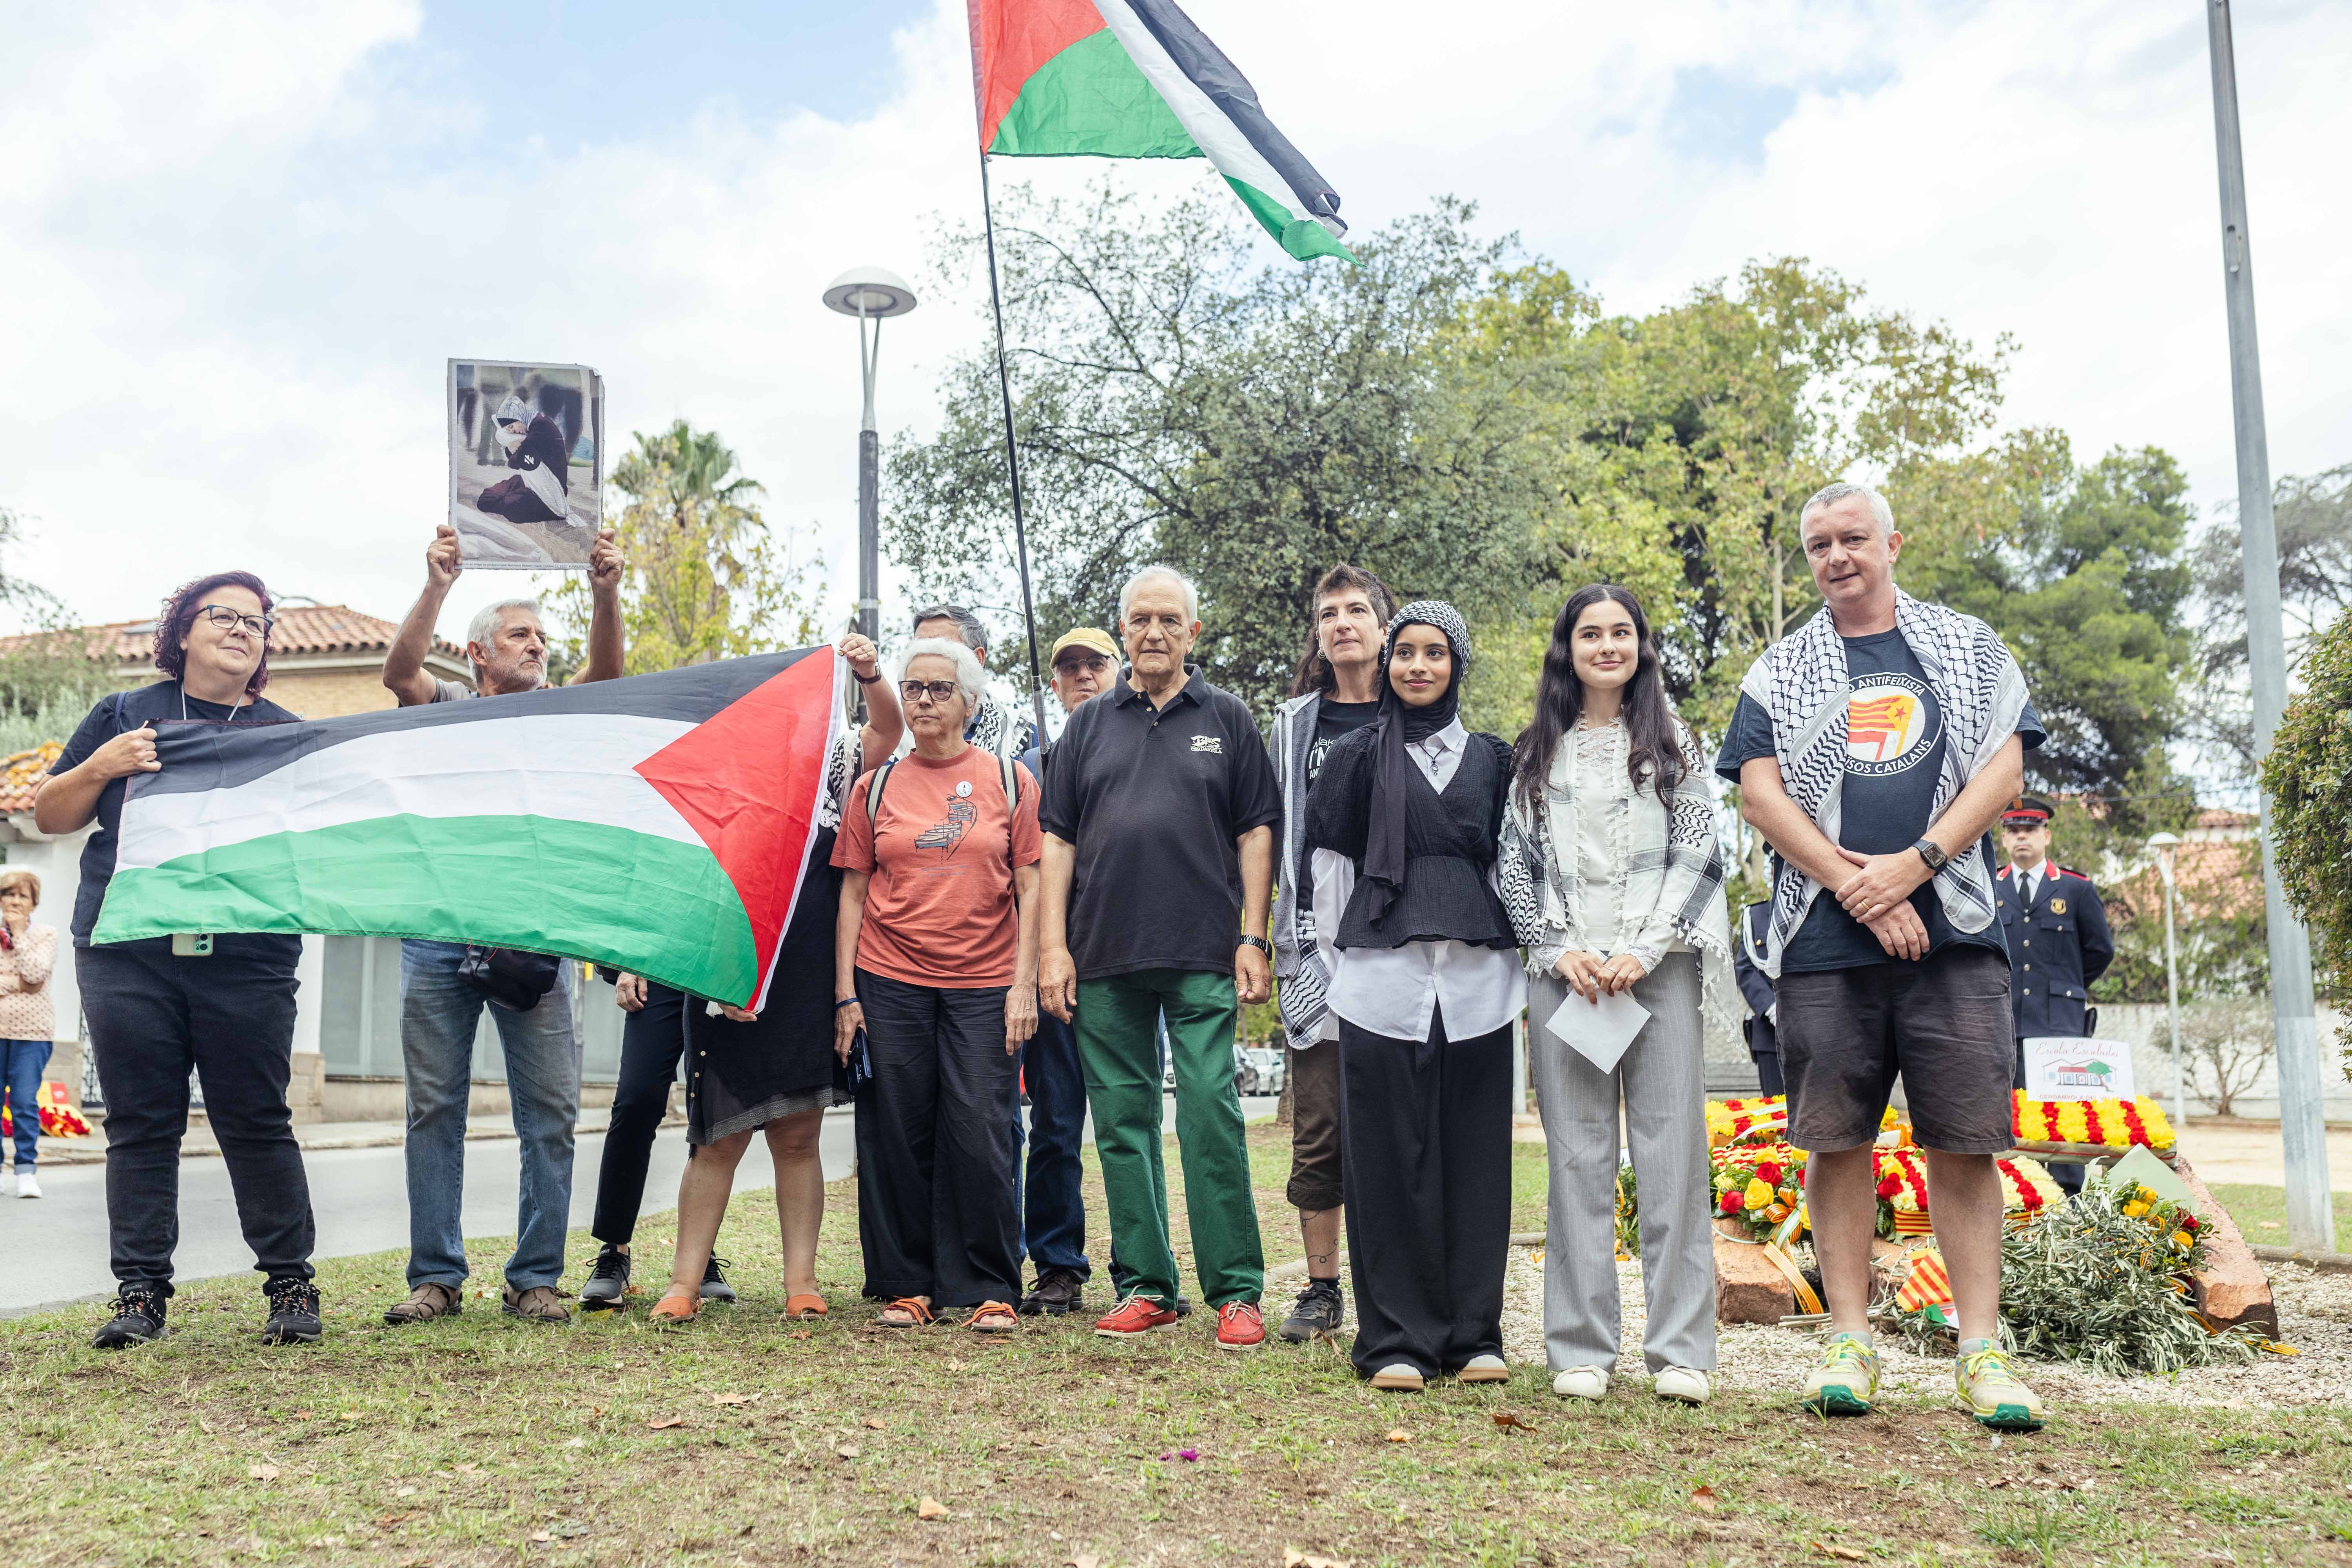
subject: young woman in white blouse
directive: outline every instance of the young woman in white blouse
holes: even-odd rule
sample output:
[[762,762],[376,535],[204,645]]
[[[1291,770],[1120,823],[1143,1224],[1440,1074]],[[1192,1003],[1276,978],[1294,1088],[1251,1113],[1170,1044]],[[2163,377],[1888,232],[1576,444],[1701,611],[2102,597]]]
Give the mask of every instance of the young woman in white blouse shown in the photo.
[[[1601,584],[1577,591],[1559,615],[1539,679],[1535,721],[1517,742],[1501,868],[1505,891],[1535,980],[1529,1001],[1528,1052],[1550,1155],[1544,1329],[1557,1394],[1602,1398],[1618,1352],[1620,1321],[1613,1220],[1621,1100],[1638,1194],[1646,1321],[1643,1352],[1658,1396],[1697,1404],[1708,1398],[1715,1361],[1715,1294],[1702,1054],[1703,1019],[1727,1031],[1736,1010],[1715,801],[1696,741],[1670,708],[1643,611],[1630,591]],[[1626,992],[1650,1015],[1612,1068],[1605,1071],[1549,1026],[1573,994],[1579,1008]],[[1561,1021],[1569,1037],[1591,1039],[1577,1025],[1573,1007]]]
[[1417,601],[1396,612],[1382,640],[1381,710],[1373,721],[1333,744],[1307,799],[1306,832],[1318,943],[1335,946],[1327,1005],[1335,1017],[1340,1080],[1341,1181],[1359,1322],[1351,1359],[1374,1387],[1407,1393],[1448,1372],[1465,1383],[1507,1381],[1499,1328],[1510,1215],[1512,1031],[1527,993],[1514,926],[1495,883],[1511,757],[1498,737],[1466,731],[1456,712],[1472,651],[1462,617],[1441,601]]

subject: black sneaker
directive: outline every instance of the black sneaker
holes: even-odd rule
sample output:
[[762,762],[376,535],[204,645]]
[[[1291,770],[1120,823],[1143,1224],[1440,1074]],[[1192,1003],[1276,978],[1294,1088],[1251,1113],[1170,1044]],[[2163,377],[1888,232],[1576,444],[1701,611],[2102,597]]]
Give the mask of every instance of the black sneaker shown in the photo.
[[260,1336],[265,1343],[277,1344],[317,1342],[323,1334],[320,1314],[320,1292],[312,1281],[290,1276],[271,1279],[265,1287],[265,1295],[270,1310]]
[[1335,1334],[1346,1319],[1344,1301],[1337,1281],[1311,1278],[1278,1331],[1283,1341],[1304,1344],[1319,1335]]
[[165,1298],[158,1292],[135,1289],[123,1291],[110,1303],[114,1316],[93,1335],[92,1348],[119,1349],[160,1339],[167,1332]]
[[1024,1297],[1017,1306],[1021,1315],[1066,1315],[1083,1306],[1083,1281],[1075,1270],[1059,1268],[1049,1268],[1040,1271],[1035,1288]]
[[736,1290],[726,1279],[724,1271],[732,1265],[714,1253],[709,1258],[700,1289],[700,1295],[703,1300],[733,1302],[738,1299]]
[[582,1310],[588,1312],[612,1310],[622,1306],[630,1281],[631,1256],[607,1242],[602,1247],[592,1267],[590,1278],[583,1286],[578,1296]]

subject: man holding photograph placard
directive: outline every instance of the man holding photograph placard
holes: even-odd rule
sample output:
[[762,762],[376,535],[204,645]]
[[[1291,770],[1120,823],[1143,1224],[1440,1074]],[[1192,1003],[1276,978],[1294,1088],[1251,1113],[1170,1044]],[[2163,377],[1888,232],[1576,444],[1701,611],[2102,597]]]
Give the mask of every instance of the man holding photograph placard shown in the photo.
[[[573,964],[561,960],[528,1006],[493,1004],[469,969],[477,955],[466,942],[403,941],[401,1028],[407,1108],[404,1155],[411,1215],[410,1295],[383,1314],[389,1325],[418,1324],[460,1310],[467,1266],[461,1220],[465,1134],[475,1038],[483,1008],[488,1005],[504,1054],[511,1113],[521,1150],[517,1249],[507,1264],[503,1307],[509,1314],[544,1323],[569,1320],[561,1292],[580,1094],[581,1048],[569,994]],[[512,598],[485,605],[469,625],[467,648],[477,689],[432,677],[422,665],[445,600],[463,568],[457,531],[444,522],[425,552],[427,581],[388,652],[382,679],[403,707],[531,691],[546,683],[547,641],[536,599]],[[610,530],[601,530],[588,557],[593,607],[586,663],[572,684],[616,678],[624,672],[625,649],[619,617],[619,588],[625,563]]]

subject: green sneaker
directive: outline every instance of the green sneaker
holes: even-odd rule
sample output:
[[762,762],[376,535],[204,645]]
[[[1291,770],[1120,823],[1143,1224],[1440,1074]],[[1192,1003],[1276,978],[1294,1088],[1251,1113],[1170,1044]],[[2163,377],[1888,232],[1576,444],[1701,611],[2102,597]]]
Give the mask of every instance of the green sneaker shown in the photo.
[[1863,1415],[1870,1412],[1879,1379],[1880,1359],[1874,1346],[1861,1337],[1847,1331],[1833,1334],[1824,1345],[1821,1363],[1807,1380],[1802,1408],[1816,1415],[1837,1416]]
[[2033,1431],[2043,1427],[2045,1412],[2042,1402],[2015,1373],[2007,1353],[1995,1346],[1961,1356],[1956,1363],[1955,1375],[1958,1402],[1983,1426],[2000,1430]]

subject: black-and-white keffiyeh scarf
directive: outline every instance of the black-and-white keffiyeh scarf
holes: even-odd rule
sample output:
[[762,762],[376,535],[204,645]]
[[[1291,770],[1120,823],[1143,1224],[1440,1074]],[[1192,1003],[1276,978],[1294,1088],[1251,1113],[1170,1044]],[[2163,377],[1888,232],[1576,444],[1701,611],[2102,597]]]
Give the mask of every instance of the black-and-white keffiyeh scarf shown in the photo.
[[[1739,689],[1770,714],[1784,789],[1832,843],[1838,843],[1848,756],[1849,677],[1843,643],[1826,605],[1806,625],[1768,649],[1753,663]],[[2014,732],[2029,696],[2017,661],[1988,623],[1964,613],[1921,602],[1897,589],[1895,627],[1923,668],[1927,684],[1942,709],[1946,747],[1927,824],[1931,827],[1972,777],[1989,764]],[[1958,931],[1985,930],[1996,914],[1995,894],[1984,857],[1972,849],[1951,858],[1932,880],[1946,916]],[[1764,945],[1765,973],[1778,978],[1781,954],[1823,889],[1784,858],[1773,889],[1771,917]]]
[[[1669,942],[1679,940],[1696,954],[1701,968],[1703,1024],[1709,1041],[1736,1035],[1740,1005],[1731,963],[1729,918],[1723,886],[1726,865],[1718,826],[1718,805],[1703,754],[1691,732],[1677,721],[1675,730],[1684,762],[1683,778],[1662,800],[1649,782],[1636,791],[1627,769],[1622,726],[1610,726],[1616,745],[1606,775],[1618,801],[1613,861],[1619,930],[1605,956],[1633,950],[1652,970]],[[1550,762],[1539,809],[1530,813],[1513,791],[1497,865],[1498,885],[1533,975],[1549,973],[1566,951],[1601,952],[1586,934],[1580,914],[1585,902],[1578,855],[1576,735],[1564,736]]]
[[985,696],[967,725],[966,739],[971,743],[997,757],[1017,759],[1035,743],[1034,723],[1019,711]]

